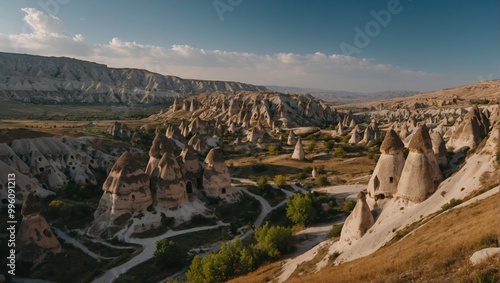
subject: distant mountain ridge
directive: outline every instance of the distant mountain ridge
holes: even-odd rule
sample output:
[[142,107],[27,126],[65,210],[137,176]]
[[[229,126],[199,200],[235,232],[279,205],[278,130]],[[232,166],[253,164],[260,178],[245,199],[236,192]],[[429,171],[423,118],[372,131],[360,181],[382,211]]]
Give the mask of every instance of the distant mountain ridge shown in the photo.
[[195,94],[207,92],[217,92],[230,93],[238,91],[266,91],[265,87],[236,82],[184,79],[174,76],[163,75],[145,70],[128,68],[111,68],[106,65],[64,57],[50,57],[0,52],[0,98],[29,102],[86,103],[101,103],[133,105],[138,104],[160,104],[172,100],[176,97],[187,97]]
[[283,86],[276,86],[272,85],[270,86],[266,86],[267,89],[274,91],[285,93],[295,94],[304,93],[308,93],[317,98],[327,101],[335,102],[340,103],[350,103],[358,101],[371,101],[383,99],[397,98],[402,97],[407,97],[419,94],[421,92],[404,90],[385,91],[369,93],[352,92],[348,91],[332,90],[326,90],[310,88],[289,87]]

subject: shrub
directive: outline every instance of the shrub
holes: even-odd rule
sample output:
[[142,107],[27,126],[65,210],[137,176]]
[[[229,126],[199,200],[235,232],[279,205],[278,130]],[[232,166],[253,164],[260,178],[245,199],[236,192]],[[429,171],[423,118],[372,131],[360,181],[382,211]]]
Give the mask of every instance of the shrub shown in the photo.
[[327,176],[323,175],[322,175],[317,178],[317,184],[320,186],[326,186],[330,184],[330,182],[328,180]]
[[346,152],[343,147],[337,147],[336,149],[335,147],[334,154],[337,157],[343,158],[344,156],[345,158]]
[[343,224],[336,224],[332,226],[332,227],[328,233],[327,237],[329,238],[333,238],[340,237]]
[[183,266],[187,259],[187,253],[184,248],[177,244],[172,241],[168,241],[167,239],[163,239],[156,242],[156,250],[154,253],[154,257],[158,259],[158,261],[161,265],[165,267],[176,266]]
[[308,146],[307,148],[310,152],[314,150],[316,146],[317,143],[314,139]]
[[257,181],[257,186],[261,189],[265,187],[265,184],[266,186],[269,180],[269,177],[267,176],[260,176]]
[[353,210],[356,204],[356,202],[354,201],[346,201],[342,203],[342,207],[341,208],[344,212],[349,213]]
[[281,187],[285,185],[286,185],[286,180],[284,176],[282,175],[276,175],[274,178],[274,182],[277,186]]
[[441,207],[443,212],[444,211],[445,211],[462,203],[463,201],[459,199],[460,200],[458,200],[454,198],[453,198],[449,201],[450,202],[445,204]]
[[497,247],[499,246],[498,235],[494,233],[487,233],[489,234],[485,234],[480,240],[480,244],[481,248]]
[[259,245],[259,249],[269,256],[271,258],[278,258],[285,252],[289,252],[293,244],[294,240],[291,229],[279,226],[273,226],[269,227],[269,222],[266,222],[263,226],[255,230],[255,238]]
[[302,180],[303,180],[307,178],[307,174],[304,172],[301,172],[297,173],[295,177],[297,178],[295,179]]
[[324,144],[325,150],[329,151],[329,150],[333,149],[335,142],[332,140],[328,140],[330,141],[326,141]]
[[271,155],[275,155],[279,153],[279,150],[277,146],[275,145],[271,145],[268,147],[268,151]]

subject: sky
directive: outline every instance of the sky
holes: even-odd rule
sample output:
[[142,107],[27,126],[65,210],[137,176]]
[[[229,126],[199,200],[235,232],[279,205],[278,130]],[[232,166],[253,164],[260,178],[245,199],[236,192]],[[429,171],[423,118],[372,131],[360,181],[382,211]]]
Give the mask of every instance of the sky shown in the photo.
[[425,0],[340,0],[330,1],[254,0],[160,0],[138,1],[106,0],[0,0],[0,51],[51,56],[64,56],[106,64],[110,67],[140,68],[166,75],[174,75],[182,78],[236,81],[260,85],[274,85],[333,90],[368,92],[391,90],[429,91],[468,84],[480,80],[500,78],[499,29],[499,0],[461,0],[447,1]]

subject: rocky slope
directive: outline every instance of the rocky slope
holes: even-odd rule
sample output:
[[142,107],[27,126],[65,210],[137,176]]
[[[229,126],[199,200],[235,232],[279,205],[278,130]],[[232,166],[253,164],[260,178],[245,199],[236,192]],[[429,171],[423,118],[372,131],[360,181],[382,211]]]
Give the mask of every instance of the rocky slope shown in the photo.
[[[219,126],[230,130],[241,129],[249,130],[249,134],[254,131],[262,132],[260,136],[254,133],[255,139],[263,138],[264,133],[262,128],[269,128],[274,131],[285,128],[290,128],[302,126],[324,126],[329,123],[337,123],[341,120],[343,113],[339,113],[324,102],[309,95],[296,95],[265,91],[241,91],[231,94],[202,94],[193,96],[186,99],[176,99],[171,108],[159,114],[151,116],[149,120],[165,122],[172,119],[198,120],[216,122],[215,129]],[[194,125],[189,125],[191,131]]]
[[427,93],[406,97],[360,103],[350,105],[346,105],[346,107],[363,107],[375,110],[402,109],[414,109],[448,107],[455,107],[474,104],[485,104],[498,102],[500,90],[500,80],[493,80],[489,81],[482,81],[467,85],[454,88],[443,89]]
[[347,103],[362,102],[379,100],[403,97],[409,97],[420,93],[416,91],[400,90],[375,92],[367,93],[355,92],[336,90],[326,90],[310,88],[287,87],[283,86],[265,86],[269,90],[285,93],[294,94],[308,93],[317,98],[327,101],[338,103]]
[[0,52],[0,98],[29,102],[83,103],[138,104],[159,104],[170,100],[174,97],[186,97],[194,94],[206,92],[233,92],[243,90],[253,91],[266,89],[262,87],[236,82],[210,81],[182,79],[174,76],[166,76],[145,70],[122,68],[110,68],[105,65],[63,57],[48,57]]

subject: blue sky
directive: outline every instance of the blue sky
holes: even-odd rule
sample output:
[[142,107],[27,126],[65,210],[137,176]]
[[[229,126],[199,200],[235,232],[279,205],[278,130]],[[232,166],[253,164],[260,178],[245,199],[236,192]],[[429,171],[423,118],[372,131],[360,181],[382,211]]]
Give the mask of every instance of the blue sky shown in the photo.
[[[492,0],[465,0],[447,1],[413,0],[314,1],[224,0],[126,1],[68,0],[4,1],[0,5],[0,51],[71,57],[104,63],[112,67],[135,67],[186,78],[232,80],[263,85],[281,85],[367,92],[400,89],[427,91],[466,84],[482,79],[500,78],[499,34],[499,3]],[[374,14],[382,15],[378,21]]]

